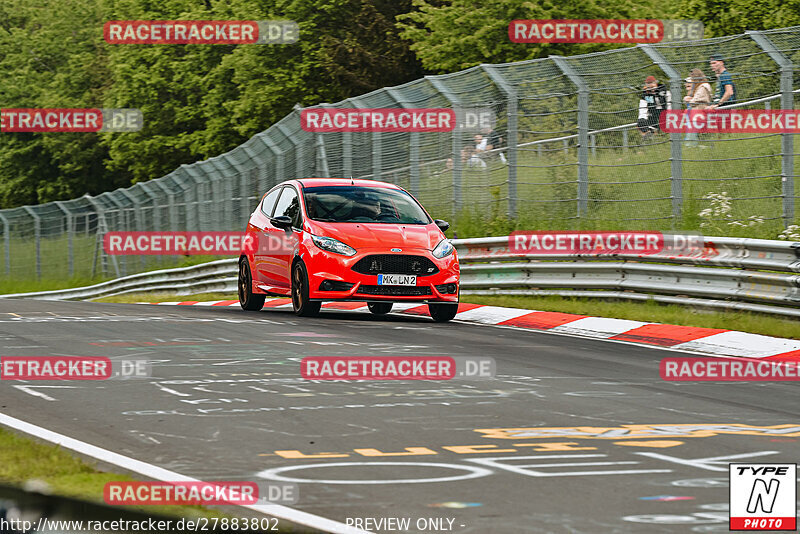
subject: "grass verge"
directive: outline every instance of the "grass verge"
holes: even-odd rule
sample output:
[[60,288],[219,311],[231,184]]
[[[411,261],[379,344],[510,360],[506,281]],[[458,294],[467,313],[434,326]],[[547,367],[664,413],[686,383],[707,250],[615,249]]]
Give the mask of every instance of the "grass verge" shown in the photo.
[[[19,487],[34,479],[46,483],[53,494],[101,503],[104,485],[112,481],[133,481],[137,479],[125,475],[100,471],[90,464],[76,457],[60,447],[39,442],[4,429],[0,428],[0,481]],[[209,517],[227,517],[223,513],[198,506],[127,506],[124,508],[148,513],[186,518]]]
[[[756,313],[739,311],[718,311],[695,307],[670,304],[661,304],[654,301],[633,302],[618,300],[604,300],[550,296],[486,296],[464,295],[461,302],[507,307],[568,313],[698,327],[728,329],[778,337],[800,339],[800,328],[797,320]],[[98,299],[97,302],[108,302],[131,303],[140,302],[237,300],[237,294],[214,293],[212,294],[199,294],[177,297],[172,295],[144,294],[130,294]]]

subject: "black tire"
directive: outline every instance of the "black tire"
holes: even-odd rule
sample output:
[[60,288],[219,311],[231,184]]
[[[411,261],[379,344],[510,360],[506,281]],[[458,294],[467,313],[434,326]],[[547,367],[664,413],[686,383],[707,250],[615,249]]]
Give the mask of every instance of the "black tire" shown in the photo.
[[238,293],[240,306],[245,310],[250,311],[258,311],[262,309],[265,301],[266,295],[253,293],[252,288],[252,277],[249,264],[246,258],[241,258],[239,266]]
[[317,301],[313,302],[309,300],[309,283],[306,269],[302,261],[297,261],[292,269],[292,283],[291,292],[293,308],[296,315],[303,317],[315,316],[319,314],[321,306],[321,302]]
[[429,303],[428,306],[429,312],[434,321],[439,322],[446,322],[452,320],[456,315],[458,311],[458,303]]
[[370,312],[377,315],[384,315],[389,313],[392,309],[393,303],[389,302],[369,302],[368,307]]

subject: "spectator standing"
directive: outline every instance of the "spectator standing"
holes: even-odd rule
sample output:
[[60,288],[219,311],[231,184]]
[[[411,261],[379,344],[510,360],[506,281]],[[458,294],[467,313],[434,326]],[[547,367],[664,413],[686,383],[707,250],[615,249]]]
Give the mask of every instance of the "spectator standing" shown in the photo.
[[671,101],[671,96],[665,85],[659,83],[655,76],[648,76],[645,81],[639,104],[639,115],[637,123],[637,127],[644,141],[660,130],[659,123],[662,114],[668,107]]
[[714,109],[735,103],[737,99],[736,88],[730,73],[726,70],[723,56],[719,54],[713,54],[710,59],[710,64],[711,68],[717,75],[717,84],[715,97],[713,103],[708,109]]
[[[687,113],[695,113],[708,108],[711,102],[712,96],[712,90],[707,78],[700,69],[693,69],[690,74],[690,77],[686,78],[687,95],[683,99],[687,106]],[[699,144],[699,138],[697,132],[688,132],[684,138],[685,145],[689,147],[697,147],[708,148]]]

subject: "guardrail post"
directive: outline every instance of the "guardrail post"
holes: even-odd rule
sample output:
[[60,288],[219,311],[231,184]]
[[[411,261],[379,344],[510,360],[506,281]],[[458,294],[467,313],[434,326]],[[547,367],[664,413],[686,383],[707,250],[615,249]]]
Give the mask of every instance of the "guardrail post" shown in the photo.
[[10,265],[10,230],[9,223],[7,217],[0,212],[0,220],[3,224],[4,253],[5,271],[8,276],[11,272]]
[[53,203],[64,213],[66,222],[65,229],[68,241],[68,272],[70,278],[74,276],[74,260],[73,237],[73,222],[72,215],[60,200]]
[[[682,186],[682,140],[680,132],[671,132],[670,137],[671,188],[673,228],[682,216],[683,191]],[[680,110],[682,101],[683,81],[679,73],[656,48],[646,44],[638,45],[649,58],[669,77],[672,106],[672,110]]]
[[24,210],[29,213],[34,220],[34,229],[35,251],[35,257],[36,273],[37,279],[41,279],[41,243],[40,245],[41,237],[41,217],[29,206],[23,206]]
[[[462,140],[462,133],[459,128],[460,124],[456,123],[452,136],[453,164],[453,175],[454,216],[461,209],[462,203],[462,171],[461,152],[463,147]],[[434,76],[425,76],[426,80],[449,101],[452,107],[456,111],[458,119],[458,111],[463,108],[460,100],[441,80]]]
[[569,63],[563,57],[550,55],[550,57],[556,65],[570,80],[578,88],[578,175],[577,179],[578,187],[578,205],[577,214],[578,218],[586,216],[588,209],[588,178],[589,118],[588,114],[589,108],[589,88],[585,81]]
[[[507,170],[509,204],[508,209],[508,215],[510,219],[516,218],[518,197],[517,188],[518,124],[518,97],[516,87],[506,80],[495,66],[482,63],[481,67],[500,90],[505,94],[507,103]],[[541,155],[541,148],[539,144],[539,155]]]
[[[783,54],[766,35],[759,31],[745,31],[770,57],[774,61],[780,66],[780,73],[781,109],[786,110],[794,109],[793,96],[793,62]],[[793,145],[794,133],[785,132],[781,134],[782,140],[782,170],[781,174],[782,184],[783,212],[784,226],[788,227],[794,221],[794,204],[795,200],[793,160],[794,150]]]

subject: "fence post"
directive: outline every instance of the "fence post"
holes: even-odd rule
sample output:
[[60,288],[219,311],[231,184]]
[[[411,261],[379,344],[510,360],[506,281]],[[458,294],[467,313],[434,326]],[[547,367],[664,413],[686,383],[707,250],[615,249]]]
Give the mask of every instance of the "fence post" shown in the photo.
[[[134,218],[135,227],[137,231],[143,231],[143,222],[141,216],[141,210],[138,200],[125,189],[119,189],[118,192],[131,201]],[[146,259],[145,255],[139,254],[140,264],[143,270],[146,269]]]
[[74,260],[73,237],[73,223],[72,216],[68,209],[63,204],[60,200],[53,203],[64,213],[66,222],[66,230],[68,241],[68,271],[70,278],[74,276]]
[[[118,220],[122,220],[121,228],[117,228],[117,230],[126,231],[130,230],[127,224],[127,216],[124,207],[121,202],[114,197],[114,191],[101,194],[106,196],[112,203],[116,205],[119,215]],[[124,255],[122,255],[119,261],[121,268],[121,272],[123,276],[127,275],[128,257]]]
[[9,223],[7,217],[0,212],[0,220],[3,224],[4,253],[5,271],[8,276],[11,272],[10,265],[10,230]]
[[29,206],[23,206],[24,210],[29,213],[34,220],[35,255],[36,271],[37,279],[41,279],[41,243],[40,245],[41,238],[41,217]]
[[[284,174],[284,151],[278,147],[278,146],[269,136],[266,132],[264,132],[256,136],[272,153],[275,157],[275,167],[276,183],[280,183]],[[271,188],[273,184],[269,184],[269,186],[264,187],[263,191],[259,191],[259,196],[267,192],[267,189]],[[260,158],[252,156],[258,162]]]
[[[751,37],[780,67],[780,73],[781,109],[790,110],[794,108],[793,97],[793,62],[783,54],[766,35],[759,31],[746,31],[745,33]],[[781,136],[782,140],[782,170],[781,174],[782,182],[783,212],[784,226],[788,227],[794,221],[794,180],[793,159],[794,151],[793,144],[794,133],[783,132]]]
[[[165,231],[165,229],[161,219],[161,207],[158,196],[154,193],[148,184],[144,182],[139,182],[138,185],[142,190],[150,199],[152,203],[152,209],[153,229],[156,231]],[[166,258],[164,255],[159,255],[158,260],[159,263],[163,263]],[[159,184],[159,178],[153,181]]]
[[[220,173],[225,183],[226,195],[229,200],[229,208],[227,216],[219,227],[220,229],[231,230],[241,230],[241,220],[236,221],[234,204],[235,174],[226,177],[225,169],[220,169]],[[240,192],[242,182],[247,182],[247,174],[249,171],[244,171],[244,166],[237,161],[228,152],[218,157],[228,164],[228,172],[232,169],[241,176],[240,183]],[[242,212],[246,214],[245,217],[250,216],[246,197],[240,200],[240,207],[244,206]],[[220,168],[214,161],[218,169]]]
[[153,229],[157,231],[163,231],[161,220],[160,206],[159,205],[157,195],[143,182],[138,182],[136,185],[148,196],[152,203],[152,211]]
[[437,77],[433,76],[425,76],[426,80],[449,101],[452,107],[456,112],[457,121],[452,135],[453,153],[453,185],[454,207],[454,215],[458,213],[462,205],[462,194],[461,190],[462,182],[462,168],[461,164],[462,136],[458,122],[458,111],[463,109],[460,99]]
[[482,64],[481,67],[500,90],[505,94],[507,102],[507,140],[508,192],[509,196],[508,215],[510,219],[516,218],[518,197],[517,190],[518,123],[518,97],[516,87],[506,80],[494,65]]
[[[417,197],[419,195],[420,175],[420,155],[419,151],[420,141],[420,132],[410,132],[409,137],[409,189],[413,196]],[[396,89],[387,87],[386,92],[393,100],[403,108],[414,107],[408,105]],[[399,182],[396,175],[393,183]]]
[[[97,230],[95,248],[95,258],[93,262],[92,278],[95,277],[96,270],[95,270],[98,251],[98,247],[102,255],[101,264],[104,277],[106,273],[107,255],[102,244],[104,231],[108,231],[108,227],[104,211],[94,198],[87,194],[83,197],[91,204],[95,211],[97,218]],[[121,276],[119,266],[115,255],[110,255],[117,279]],[[88,227],[88,218],[87,220],[87,229]]]
[[[381,179],[381,160],[382,156],[381,149],[381,136],[379,131],[373,131],[371,135],[371,148],[372,160],[371,164],[372,168],[372,179],[380,181]],[[352,102],[356,108],[364,108],[361,101],[358,97],[353,97],[348,99],[348,101]],[[417,195],[413,191],[412,194]]]
[[[302,178],[301,173],[304,166],[304,157],[301,143],[295,140],[295,136],[282,124],[278,122],[277,126],[278,130],[291,142],[295,150],[295,176],[282,179],[279,176],[277,184],[286,179],[298,178]],[[316,173],[316,166],[315,171]]]
[[588,209],[588,169],[589,119],[588,115],[589,105],[589,88],[585,81],[562,56],[549,56],[560,70],[578,88],[578,175],[577,179],[578,185],[578,205],[577,214],[578,218],[586,216]]
[[[187,190],[192,192],[192,196],[194,200],[193,215],[193,224],[187,224],[187,230],[193,230],[191,231],[201,230],[202,222],[199,189],[199,185],[204,182],[197,176],[197,172],[191,165],[183,164],[180,168],[188,175],[191,180],[191,182]],[[189,219],[188,213],[190,213],[188,200],[187,199],[186,206],[187,219]]]
[[[673,223],[673,228],[682,216],[683,193],[682,184],[682,138],[680,132],[670,132],[671,191]],[[640,44],[639,46],[648,57],[669,77],[672,109],[681,110],[682,78],[678,72],[657,49],[650,45]]]

